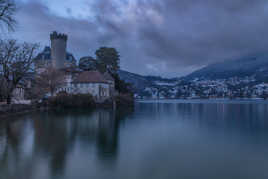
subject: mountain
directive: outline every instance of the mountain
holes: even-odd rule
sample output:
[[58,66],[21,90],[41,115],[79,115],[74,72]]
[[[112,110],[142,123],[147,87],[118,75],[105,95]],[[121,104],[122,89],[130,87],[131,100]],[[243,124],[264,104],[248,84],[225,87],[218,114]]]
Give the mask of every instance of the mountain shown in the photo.
[[[210,65],[194,72],[186,77],[169,79],[156,76],[144,76],[120,70],[119,75],[121,79],[131,84],[137,98],[154,99],[185,97],[225,97],[229,95],[229,97],[241,96],[262,97],[266,92],[266,86],[264,82],[268,82],[268,54],[263,54],[230,60]],[[268,89],[267,91],[267,97],[268,95]]]
[[255,76],[256,79],[261,80],[267,80],[268,78],[268,54],[263,54],[261,55],[257,55],[249,57],[240,58],[235,60],[229,60],[224,62],[213,64],[201,69],[196,71],[189,75],[182,79],[188,80],[199,79],[213,79],[211,80],[220,79],[225,79],[233,77],[238,77]]
[[133,88],[136,92],[144,90],[146,88],[156,87],[163,86],[170,86],[174,85],[177,81],[179,79],[175,78],[169,79],[168,78],[164,78],[157,76],[144,76],[137,74],[121,70],[120,69],[118,73],[120,78],[126,82],[131,84]]
[[135,90],[136,91],[142,90],[143,89],[147,87],[148,86],[154,85],[152,83],[152,82],[145,78],[147,77],[140,75],[136,74],[121,70],[120,69],[118,73],[120,78],[120,79],[125,81],[126,82],[131,84]]

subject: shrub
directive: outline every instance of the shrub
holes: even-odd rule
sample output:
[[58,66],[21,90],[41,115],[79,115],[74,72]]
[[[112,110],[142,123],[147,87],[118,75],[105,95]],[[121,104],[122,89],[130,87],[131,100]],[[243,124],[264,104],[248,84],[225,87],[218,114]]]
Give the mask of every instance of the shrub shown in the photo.
[[54,97],[49,98],[48,102],[49,106],[58,107],[68,108],[71,107],[90,107],[95,106],[95,102],[93,96],[89,94],[78,94],[72,95],[64,93],[61,93]]
[[123,107],[130,107],[134,106],[134,98],[132,94],[118,94],[120,95],[116,96],[116,103],[118,107],[122,106]]

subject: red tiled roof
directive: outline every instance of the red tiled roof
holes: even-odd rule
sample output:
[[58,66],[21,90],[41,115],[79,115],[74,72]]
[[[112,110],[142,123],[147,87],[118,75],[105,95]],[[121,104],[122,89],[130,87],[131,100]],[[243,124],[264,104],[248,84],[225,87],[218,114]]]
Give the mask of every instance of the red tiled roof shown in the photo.
[[108,83],[107,81],[101,73],[97,71],[85,71],[83,72],[82,72],[76,76],[73,82],[76,83]]

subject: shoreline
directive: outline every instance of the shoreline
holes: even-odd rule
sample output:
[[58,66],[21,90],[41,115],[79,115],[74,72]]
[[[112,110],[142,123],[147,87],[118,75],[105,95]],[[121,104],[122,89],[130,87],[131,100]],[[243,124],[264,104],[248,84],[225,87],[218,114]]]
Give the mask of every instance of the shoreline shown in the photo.
[[234,99],[230,98],[166,98],[164,99],[135,99],[135,101],[156,101],[173,100],[180,100],[189,101],[194,100],[207,101],[211,100],[211,101],[215,100],[230,101],[268,101],[268,99],[260,98],[232,98]]
[[2,105],[4,104],[0,105],[0,120],[6,120],[6,118],[13,117],[15,117],[19,115],[23,115],[34,112],[40,110],[36,105],[28,104],[14,104],[6,105],[8,104]]
[[231,104],[268,104],[268,100],[260,99],[158,99],[145,99],[143,100],[135,100],[136,103],[179,103],[205,103],[218,104],[222,104],[226,103]]
[[[268,104],[268,100],[260,99],[233,99],[219,98],[217,99],[153,99],[135,100],[135,103],[171,103],[175,104],[175,103],[179,104],[188,103],[200,103],[221,104]],[[32,104],[11,104],[9,105],[4,104],[0,105],[0,120],[9,120],[6,118],[10,118],[15,117],[21,115],[25,115],[29,113],[36,112],[48,111],[60,109],[76,109],[73,107],[68,108],[60,107],[55,107],[55,108],[47,106]],[[116,110],[122,108],[130,108],[130,106],[119,105],[114,108],[113,106],[105,104],[99,104],[93,107],[79,107],[79,109],[86,109],[90,110],[97,109],[109,109]]]
[[71,106],[67,107],[61,106],[54,106],[52,105],[50,106],[46,104],[11,104],[9,105],[5,104],[1,104],[0,107],[0,120],[6,120],[6,118],[15,117],[21,115],[23,115],[34,112],[51,111],[61,109],[85,109],[89,110],[100,109],[108,109],[115,110],[125,108],[133,108],[134,106],[134,100],[132,105],[131,106],[132,102],[126,104],[126,103],[127,102],[122,99],[117,99],[119,100],[113,101],[116,103],[111,102],[95,103],[94,105],[90,106]]

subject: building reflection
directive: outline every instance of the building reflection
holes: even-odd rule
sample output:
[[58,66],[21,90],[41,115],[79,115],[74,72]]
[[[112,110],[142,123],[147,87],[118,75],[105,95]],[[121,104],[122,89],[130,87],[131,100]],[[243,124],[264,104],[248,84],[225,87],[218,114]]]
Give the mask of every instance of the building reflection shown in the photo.
[[4,124],[0,124],[0,171],[1,175],[8,179],[17,176],[28,179],[41,177],[40,174],[43,173],[49,174],[48,178],[59,178],[64,177],[69,164],[68,159],[73,156],[74,151],[79,150],[83,150],[87,147],[78,147],[81,146],[95,147],[99,160],[105,163],[117,160],[118,146],[119,120],[121,120],[123,116],[118,117],[114,111],[106,110],[97,110],[95,111],[62,111],[37,114],[32,115],[31,119],[12,122]]

